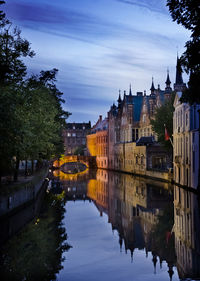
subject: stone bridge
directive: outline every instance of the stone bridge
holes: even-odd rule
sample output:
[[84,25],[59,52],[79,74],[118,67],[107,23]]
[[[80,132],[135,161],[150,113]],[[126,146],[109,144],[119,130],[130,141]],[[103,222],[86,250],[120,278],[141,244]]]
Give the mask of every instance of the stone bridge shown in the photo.
[[59,168],[66,163],[75,162],[80,162],[84,164],[89,168],[93,168],[96,169],[97,167],[96,161],[96,157],[94,156],[84,156],[72,155],[68,155],[60,158],[59,160],[55,160],[53,163],[53,167],[58,168]]

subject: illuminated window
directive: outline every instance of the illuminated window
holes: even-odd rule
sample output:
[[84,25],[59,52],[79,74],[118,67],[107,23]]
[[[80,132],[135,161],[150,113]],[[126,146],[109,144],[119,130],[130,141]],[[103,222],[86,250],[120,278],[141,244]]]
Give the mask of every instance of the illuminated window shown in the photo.
[[76,137],[76,133],[72,133],[72,136],[75,137]]
[[71,133],[67,133],[67,136],[70,137],[71,137]]

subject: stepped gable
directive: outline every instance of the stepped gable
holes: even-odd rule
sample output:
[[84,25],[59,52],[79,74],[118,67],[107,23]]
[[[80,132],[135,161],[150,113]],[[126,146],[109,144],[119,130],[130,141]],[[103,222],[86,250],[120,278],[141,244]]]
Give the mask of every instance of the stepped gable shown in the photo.
[[107,130],[108,128],[108,118],[102,119],[102,115],[100,115],[98,120],[94,126],[93,126],[91,130],[93,134],[94,133],[95,133],[99,131]]

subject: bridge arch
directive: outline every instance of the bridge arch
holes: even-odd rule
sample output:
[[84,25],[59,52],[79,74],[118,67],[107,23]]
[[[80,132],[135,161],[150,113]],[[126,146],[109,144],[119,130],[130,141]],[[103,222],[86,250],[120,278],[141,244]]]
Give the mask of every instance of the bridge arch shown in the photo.
[[84,164],[87,168],[97,168],[96,161],[96,157],[88,156],[69,155],[62,156],[59,160],[55,160],[53,163],[53,167],[58,168],[59,168],[66,163],[75,162],[80,162]]

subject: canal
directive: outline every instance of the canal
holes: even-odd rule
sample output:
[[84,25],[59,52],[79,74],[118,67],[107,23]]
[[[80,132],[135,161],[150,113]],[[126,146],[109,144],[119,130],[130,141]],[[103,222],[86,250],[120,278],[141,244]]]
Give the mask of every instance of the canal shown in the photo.
[[[75,174],[69,174],[56,170],[48,188],[32,206],[28,206],[15,215],[21,218],[21,231],[15,225],[17,219],[10,217],[0,221],[1,237],[0,264],[1,280],[50,280],[91,281],[96,280],[113,281],[146,280],[150,281],[159,280],[200,280],[200,221],[199,204],[197,196],[193,193],[178,187],[152,180],[121,173],[110,172],[103,170],[89,172],[88,170]],[[24,217],[26,223],[22,223]],[[11,237],[6,241],[5,237]]]

